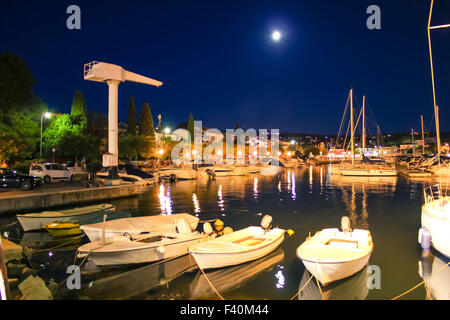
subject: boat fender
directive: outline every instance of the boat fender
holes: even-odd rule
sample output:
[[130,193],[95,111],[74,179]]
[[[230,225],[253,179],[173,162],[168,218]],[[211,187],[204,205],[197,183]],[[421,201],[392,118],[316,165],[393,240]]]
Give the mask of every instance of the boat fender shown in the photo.
[[225,227],[223,231],[224,236],[225,235],[228,234],[233,233],[233,229],[229,227]]
[[219,219],[217,219],[214,224],[215,229],[219,232],[223,230],[224,226],[224,222]]
[[186,234],[187,233],[192,233],[192,230],[190,225],[187,221],[186,219],[179,219],[176,223],[176,228],[178,233]]
[[272,221],[272,217],[269,215],[265,215],[261,221],[261,227],[266,231],[270,230]]
[[429,250],[431,245],[431,234],[427,229],[422,227],[422,228],[419,229],[419,238],[418,240],[421,245],[422,249],[427,250]]
[[295,232],[291,229],[290,229],[286,231],[289,236],[292,236],[294,233]]
[[203,224],[203,230],[206,235],[210,235],[214,232],[213,231],[212,227],[210,223],[207,222]]

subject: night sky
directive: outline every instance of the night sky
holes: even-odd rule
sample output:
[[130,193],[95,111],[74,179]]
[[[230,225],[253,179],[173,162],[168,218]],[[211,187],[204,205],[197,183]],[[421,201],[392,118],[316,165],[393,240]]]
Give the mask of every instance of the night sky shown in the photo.
[[[350,87],[354,88],[358,106],[365,93],[372,120],[380,125],[382,132],[407,132],[413,128],[420,130],[420,114],[424,114],[425,126],[434,131],[432,94],[426,30],[430,0],[362,1],[337,0],[331,1],[211,1],[22,1],[2,0],[0,7],[0,51],[14,52],[25,60],[38,82],[33,91],[53,109],[69,113],[75,89],[80,89],[84,94],[88,109],[107,113],[107,85],[83,80],[83,64],[94,60],[122,65],[125,69],[165,82],[160,88],[125,82],[119,86],[119,118],[126,122],[129,96],[134,95],[138,114],[144,102],[149,102],[154,118],[161,112],[165,125],[173,127],[187,120],[190,112],[207,127],[221,129],[234,128],[237,122],[248,128],[279,129],[283,132],[337,134]],[[432,31],[432,38],[438,100],[440,106],[441,131],[450,131],[450,28]],[[450,24],[450,0],[436,0],[431,25]],[[368,30],[366,8],[373,3],[381,7],[381,30]],[[81,30],[68,30],[66,9],[71,3],[81,7]],[[277,43],[271,40],[271,31],[279,29],[284,37]]]

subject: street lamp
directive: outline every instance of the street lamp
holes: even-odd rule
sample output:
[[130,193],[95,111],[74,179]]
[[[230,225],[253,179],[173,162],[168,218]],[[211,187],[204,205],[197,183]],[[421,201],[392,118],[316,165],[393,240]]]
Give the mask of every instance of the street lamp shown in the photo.
[[43,119],[44,117],[48,119],[51,117],[51,113],[49,112],[45,112],[43,113],[42,114],[40,120],[41,124],[40,141],[40,158],[42,158],[42,137],[43,123]]

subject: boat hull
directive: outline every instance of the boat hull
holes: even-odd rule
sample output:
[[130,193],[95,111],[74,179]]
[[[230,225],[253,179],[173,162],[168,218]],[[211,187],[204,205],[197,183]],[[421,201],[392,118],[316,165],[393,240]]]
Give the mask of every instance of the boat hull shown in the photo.
[[370,254],[354,261],[348,261],[335,263],[331,262],[320,262],[302,260],[307,270],[318,279],[323,286],[325,286],[335,281],[349,277],[355,274],[363,269],[367,265],[370,258]]
[[149,263],[176,257],[184,255],[188,253],[189,247],[201,241],[200,237],[188,240],[184,240],[176,243],[164,245],[164,250],[159,250],[159,246],[154,246],[146,248],[138,248],[130,250],[124,250],[112,252],[110,251],[94,251],[85,250],[81,246],[78,251],[78,257],[83,257],[89,254],[89,260],[93,262],[98,266],[136,264]]
[[84,223],[89,223],[94,219],[101,216],[102,213],[107,213],[115,211],[115,206],[110,207],[108,206],[103,209],[99,209],[91,212],[78,214],[57,215],[50,215],[46,216],[44,212],[42,215],[17,215],[18,220],[24,230],[24,231],[41,230],[43,226],[52,223],[59,221],[77,221],[80,225]]
[[397,170],[393,169],[346,169],[343,168],[339,169],[340,173],[344,176],[397,176]]
[[[450,197],[445,197],[447,199],[435,200],[423,205],[422,208],[421,221],[422,227],[426,228],[431,234],[431,243],[434,248],[445,256],[450,257],[450,220],[448,217],[448,208],[446,213],[441,215],[436,214],[433,212],[436,208],[436,206],[432,206],[438,204],[442,201],[450,201]],[[447,204],[447,207],[450,208],[450,204]]]
[[275,166],[270,166],[268,167],[261,167],[260,172],[261,175],[268,175],[268,176],[272,175],[276,175],[278,172],[279,167]]

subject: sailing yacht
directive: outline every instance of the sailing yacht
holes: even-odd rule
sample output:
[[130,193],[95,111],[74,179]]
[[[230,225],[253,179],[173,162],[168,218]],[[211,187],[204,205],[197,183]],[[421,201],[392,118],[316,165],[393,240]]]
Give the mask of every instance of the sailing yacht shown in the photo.
[[363,98],[362,115],[363,117],[362,122],[363,130],[362,134],[363,146],[362,145],[363,161],[359,164],[355,164],[355,155],[354,151],[355,147],[355,131],[353,109],[353,89],[350,89],[349,97],[350,101],[350,119],[351,131],[351,164],[342,164],[338,166],[331,166],[331,174],[340,174],[344,176],[397,176],[398,173],[396,169],[388,166],[384,164],[372,164],[364,162],[364,154],[366,147],[365,112],[365,95]]
[[[428,249],[430,244],[438,251],[450,258],[450,197],[447,192],[449,190],[444,190],[442,184],[432,187],[424,188],[424,195],[425,203],[422,207],[421,218],[421,222],[422,226],[419,231],[419,242],[424,249]],[[447,168],[447,178],[448,176],[448,166],[441,165],[440,156],[440,150],[439,114],[436,99],[432,54],[430,32],[431,29],[436,29],[442,27],[450,27],[450,25],[430,27],[432,13],[434,0],[432,0],[430,7],[427,32],[430,59],[430,63],[435,117],[438,158],[437,166],[440,179]],[[447,186],[448,188],[448,179]]]

